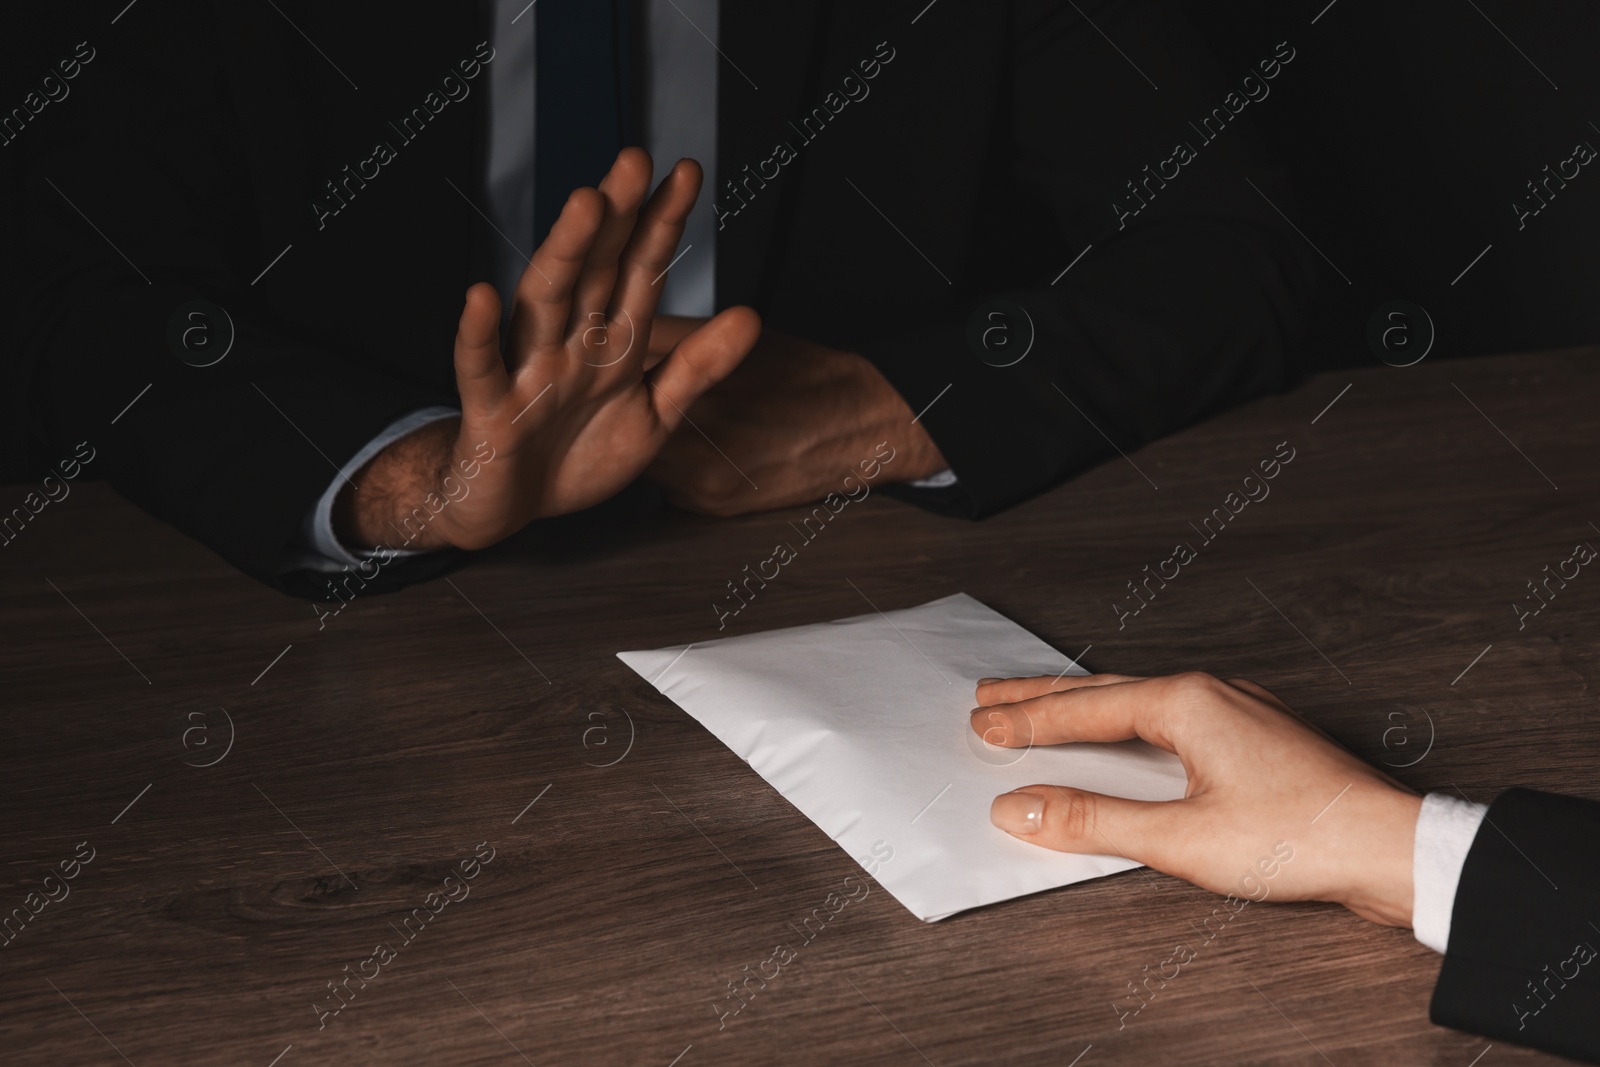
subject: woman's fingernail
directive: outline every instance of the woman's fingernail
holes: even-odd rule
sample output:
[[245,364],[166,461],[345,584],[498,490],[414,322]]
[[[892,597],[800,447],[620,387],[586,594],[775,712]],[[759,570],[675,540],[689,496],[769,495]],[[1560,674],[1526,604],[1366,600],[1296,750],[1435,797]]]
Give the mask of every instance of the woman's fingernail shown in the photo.
[[1044,798],[1030,793],[1008,793],[995,797],[991,809],[991,820],[995,826],[1014,834],[1034,834],[1042,827]]
[[978,685],[982,685],[992,684],[1003,680],[999,678],[988,677],[979,679]]
[[992,708],[976,708],[970,714],[970,723],[974,732],[978,733],[985,744],[1000,747],[1008,747],[1010,740],[1010,722],[1006,715]]

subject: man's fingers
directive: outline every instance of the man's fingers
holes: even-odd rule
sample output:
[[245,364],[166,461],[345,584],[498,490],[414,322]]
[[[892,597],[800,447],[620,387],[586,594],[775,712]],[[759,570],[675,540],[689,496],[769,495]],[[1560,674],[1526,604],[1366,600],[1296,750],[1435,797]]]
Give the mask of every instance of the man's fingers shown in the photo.
[[685,338],[649,377],[659,420],[668,434],[678,428],[693,402],[732,371],[752,348],[760,335],[761,323],[759,315],[751,308],[739,306],[724,310]]
[[624,310],[637,322],[648,322],[653,314],[665,283],[664,274],[679,253],[678,245],[687,219],[700,190],[702,174],[699,164],[689,158],[679,161],[663,180],[641,213],[631,238],[621,257],[618,284],[612,300],[612,317],[617,319]]
[[976,690],[976,699],[980,706],[1008,703],[1029,699],[1051,692],[1062,691],[1085,685],[1099,685],[1129,680],[1131,676],[1111,674],[1071,675],[1060,674],[1000,679],[981,679]]
[[652,170],[651,158],[642,148],[624,148],[598,187],[605,202],[604,219],[589,253],[575,292],[575,305],[587,322],[591,312],[605,313],[610,303],[618,272],[618,259],[633,233],[639,209],[648,193]]
[[[1074,679],[1078,684],[1071,688],[1012,703],[980,707],[970,714],[971,727],[989,743],[1007,747],[1074,742],[1115,742],[1139,737],[1168,751],[1176,751],[1167,731],[1168,713],[1183,686],[1205,684],[1188,679],[1202,677],[1182,675],[1171,678],[1137,679],[1091,684],[1092,677]],[[1211,679],[1216,686],[1224,684]]]
[[471,286],[467,292],[454,343],[454,364],[458,388],[465,412],[483,411],[496,405],[509,392],[510,384],[499,345],[500,300],[492,284],[480,282]]
[[518,284],[513,319],[516,336],[524,336],[537,348],[559,347],[566,337],[572,292],[605,217],[605,199],[596,189],[580,188],[571,194],[545,240],[536,251]]
[[995,826],[1021,839],[1056,851],[1119,856],[1160,867],[1152,860],[1151,849],[1160,850],[1164,836],[1159,825],[1171,811],[1171,802],[1134,801],[1061,786],[1034,785],[996,796],[991,807],[991,820]]

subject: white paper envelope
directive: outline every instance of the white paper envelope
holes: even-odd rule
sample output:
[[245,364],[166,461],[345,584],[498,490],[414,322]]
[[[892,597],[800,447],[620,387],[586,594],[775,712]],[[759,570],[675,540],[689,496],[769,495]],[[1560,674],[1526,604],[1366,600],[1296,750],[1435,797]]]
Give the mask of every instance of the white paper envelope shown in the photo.
[[1182,797],[1187,781],[1179,759],[1140,741],[1006,749],[986,745],[968,725],[978,678],[1087,672],[1028,632],[964,593],[917,607],[650,651],[620,652],[618,657],[713,733],[857,861],[893,850],[873,873],[880,884],[920,919],[933,922],[960,911],[1136,867],[1107,842],[1104,856],[1061,854],[1020,841],[991,825],[988,812],[994,795],[1029,784],[1063,784],[1128,798],[1163,801]]

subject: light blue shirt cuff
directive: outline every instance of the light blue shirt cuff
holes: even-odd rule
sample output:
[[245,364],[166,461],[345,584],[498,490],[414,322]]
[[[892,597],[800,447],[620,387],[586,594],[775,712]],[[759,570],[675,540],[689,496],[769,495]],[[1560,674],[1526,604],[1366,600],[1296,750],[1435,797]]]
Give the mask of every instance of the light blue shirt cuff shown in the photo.
[[292,561],[293,569],[309,569],[327,573],[339,573],[377,555],[389,559],[406,558],[424,554],[419,550],[365,549],[350,550],[338,540],[333,529],[332,510],[339,492],[363,466],[391,443],[432,422],[461,415],[460,409],[441,406],[430,406],[411,413],[392,422],[344,464],[303,521],[303,539],[310,550],[298,553]]

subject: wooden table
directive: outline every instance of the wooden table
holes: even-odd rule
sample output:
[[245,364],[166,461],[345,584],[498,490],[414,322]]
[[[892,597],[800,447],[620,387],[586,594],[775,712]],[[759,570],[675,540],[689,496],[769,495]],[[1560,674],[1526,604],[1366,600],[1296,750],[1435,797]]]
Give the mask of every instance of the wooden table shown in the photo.
[[[1112,1004],[1210,916],[1216,897],[1143,869],[923,925],[879,888],[847,907],[721,1030],[714,1007],[858,867],[734,755],[614,657],[614,652],[711,638],[723,583],[768,554],[796,512],[714,522],[673,514],[526,533],[450,579],[358,601],[320,627],[311,607],[261,587],[96,484],[80,483],[0,553],[4,675],[3,910],[24,906],[58,864],[92,848],[94,858],[0,950],[1,1046],[9,1063],[166,1064],[807,1064],[1469,1064],[1488,1042],[1432,1026],[1425,1014],[1439,959],[1406,932],[1373,927],[1335,905],[1251,905],[1121,1031]],[[850,507],[727,628],[747,632],[859,614],[965,591],[1099,669],[1155,674],[1195,668],[1258,679],[1347,744],[1419,789],[1459,790],[1479,801],[1514,783],[1600,798],[1591,678],[1600,678],[1600,579],[1580,578],[1519,630],[1514,608],[1528,581],[1598,533],[1600,366],[1591,350],[1330,374],[1104,465],[1036,500],[978,524],[934,517],[880,495]],[[1116,623],[1128,589],[1286,440],[1296,457],[1141,613]],[[1542,1058],[1496,1043],[1483,1067]],[[470,883],[445,878],[493,849]]]

